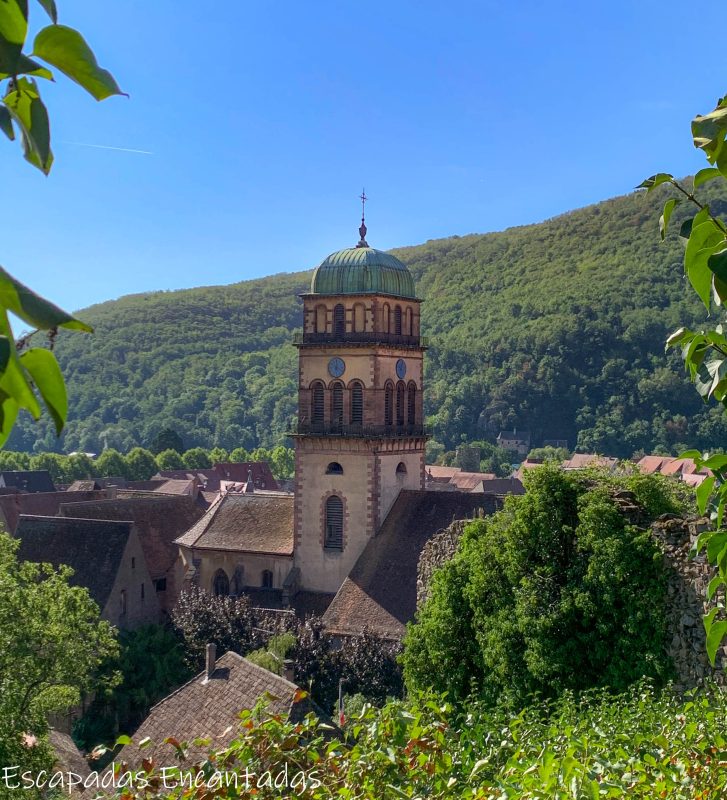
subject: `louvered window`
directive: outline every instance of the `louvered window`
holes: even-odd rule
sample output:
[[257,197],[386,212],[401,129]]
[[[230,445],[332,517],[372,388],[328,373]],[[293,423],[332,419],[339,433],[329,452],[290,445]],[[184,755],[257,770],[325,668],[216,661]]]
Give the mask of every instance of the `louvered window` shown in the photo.
[[393,384],[387,383],[385,387],[385,426],[393,426]]
[[324,388],[322,384],[318,383],[313,386],[312,399],[312,423],[318,426],[322,426],[324,422]]
[[345,310],[343,304],[337,304],[334,308],[334,335],[338,337],[343,337],[345,333]]
[[400,306],[396,306],[394,314],[395,334],[400,336],[402,333],[402,310]]
[[343,550],[343,504],[340,498],[334,495],[328,498],[326,502],[325,527],[325,548]]
[[338,383],[333,386],[331,397],[331,424],[334,426],[342,426],[343,422],[343,388],[342,384]]
[[404,384],[400,382],[397,386],[396,420],[397,426],[401,427],[404,425],[405,411],[405,388]]
[[407,402],[408,408],[408,425],[413,426],[416,422],[416,385],[411,381],[408,386],[408,393]]
[[350,416],[352,425],[362,425],[363,421],[363,389],[361,383],[354,383],[351,390],[351,401]]

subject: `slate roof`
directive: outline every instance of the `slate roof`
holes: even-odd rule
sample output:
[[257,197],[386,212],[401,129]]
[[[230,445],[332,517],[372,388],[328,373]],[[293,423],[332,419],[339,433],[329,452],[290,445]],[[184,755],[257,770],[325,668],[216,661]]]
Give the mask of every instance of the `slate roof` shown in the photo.
[[142,495],[113,499],[102,499],[95,502],[64,503],[59,510],[63,517],[103,520],[133,521],[137,530],[151,579],[162,577],[173,567],[178,554],[174,540],[196,523],[204,513],[191,497],[157,494]]
[[[177,763],[173,746],[162,744],[165,738],[174,737],[180,742],[190,742],[197,738],[212,739],[209,748],[190,747],[190,758],[199,760],[208,750],[225,748],[238,734],[240,711],[253,709],[260,697],[269,694],[268,712],[288,717],[293,722],[301,720],[311,711],[322,717],[321,713],[308,697],[296,700],[297,686],[284,678],[265,669],[230,651],[217,660],[215,671],[209,680],[204,671],[154,706],[133,737],[134,744],[125,746],[115,758],[116,764],[125,761],[132,767],[140,763],[143,758],[154,757],[157,763],[173,765]],[[135,744],[149,736],[155,745],[140,751]]]
[[434,534],[448,526],[452,521],[471,518],[481,513],[492,514],[503,504],[501,498],[480,493],[402,490],[394,503],[378,534],[370,540],[348,576],[344,581],[323,617],[327,628],[332,634],[347,635],[359,634],[365,628],[382,638],[398,640],[404,635],[406,623],[414,618],[416,607],[416,589],[418,561],[424,545]]
[[510,477],[506,478],[495,478],[482,481],[481,490],[487,494],[504,495],[508,494],[519,495],[525,494],[525,490],[521,481],[516,477]]
[[197,523],[175,541],[179,545],[201,549],[262,553],[277,555],[292,555],[294,538],[293,531],[293,514],[294,498],[290,494],[272,493],[232,494],[222,495]]
[[102,520],[88,520],[59,517],[38,517],[21,515],[15,535],[20,540],[18,559],[22,561],[43,562],[58,566],[64,564],[73,568],[74,574],[69,580],[70,584],[87,588],[92,598],[103,612],[114,584],[132,528],[132,523]]
[[0,471],[0,485],[9,488],[15,488],[21,491],[30,492],[54,492],[55,488],[49,472],[46,470],[36,470],[34,471]]
[[35,493],[0,493],[0,516],[4,521],[9,533],[14,534],[21,514],[36,516],[54,516],[58,514],[61,504],[74,501],[96,500],[107,496],[106,490],[74,491],[66,491]]

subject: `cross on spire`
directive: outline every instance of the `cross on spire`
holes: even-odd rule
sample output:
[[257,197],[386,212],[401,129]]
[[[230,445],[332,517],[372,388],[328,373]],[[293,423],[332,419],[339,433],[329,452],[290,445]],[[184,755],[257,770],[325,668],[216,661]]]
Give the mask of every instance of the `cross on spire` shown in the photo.
[[370,247],[366,241],[367,228],[365,224],[365,204],[368,199],[365,193],[365,188],[363,188],[360,197],[362,204],[362,214],[361,225],[359,229],[360,239],[356,247]]

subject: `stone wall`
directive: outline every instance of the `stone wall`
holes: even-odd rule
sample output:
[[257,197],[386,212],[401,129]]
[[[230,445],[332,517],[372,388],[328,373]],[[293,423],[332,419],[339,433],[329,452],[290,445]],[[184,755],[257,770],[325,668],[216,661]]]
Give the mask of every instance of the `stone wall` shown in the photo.
[[[723,646],[718,653],[715,670],[711,666],[706,654],[705,635],[702,616],[713,604],[706,604],[706,589],[716,570],[706,562],[704,554],[694,559],[690,557],[690,550],[699,533],[707,529],[707,521],[702,519],[685,519],[665,514],[651,526],[652,535],[662,551],[667,578],[667,649],[675,664],[677,685],[682,688],[690,688],[709,678],[722,685],[727,685],[724,667],[727,662],[727,646]],[[447,528],[440,531],[427,542],[420,557],[417,576],[417,606],[426,600],[432,573],[454,555],[467,521],[455,521]],[[647,520],[630,492],[623,491],[615,494],[614,499],[629,523],[642,528]]]

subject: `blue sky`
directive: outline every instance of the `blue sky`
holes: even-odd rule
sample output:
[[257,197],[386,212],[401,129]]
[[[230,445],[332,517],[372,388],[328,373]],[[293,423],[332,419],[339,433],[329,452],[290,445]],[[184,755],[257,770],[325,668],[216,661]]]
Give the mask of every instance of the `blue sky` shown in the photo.
[[[370,245],[384,249],[451,235],[490,231],[537,221],[629,190],[644,177],[661,169],[684,175],[704,166],[688,135],[691,116],[709,111],[727,86],[723,52],[717,46],[703,46],[713,3],[703,3],[698,16],[681,3],[644,0],[600,2],[430,2],[426,0],[201,3],[184,0],[59,0],[60,21],[80,29],[130,98],[111,98],[98,105],[65,78],[43,87],[51,115],[56,164],[47,179],[24,162],[16,145],[0,142],[4,202],[0,225],[0,264],[41,293],[71,310],[133,292],[226,283],[314,266],[330,251],[356,244],[361,186],[370,197],[367,213]],[[83,143],[141,150],[152,155],[86,147]],[[34,2],[36,28],[44,18]]]

